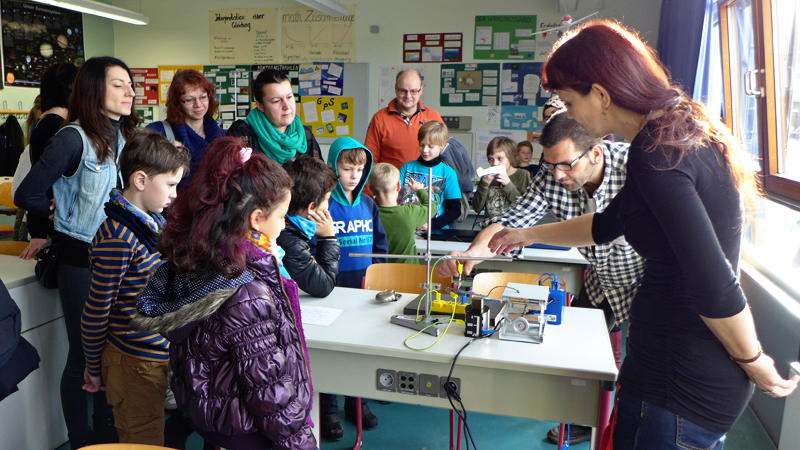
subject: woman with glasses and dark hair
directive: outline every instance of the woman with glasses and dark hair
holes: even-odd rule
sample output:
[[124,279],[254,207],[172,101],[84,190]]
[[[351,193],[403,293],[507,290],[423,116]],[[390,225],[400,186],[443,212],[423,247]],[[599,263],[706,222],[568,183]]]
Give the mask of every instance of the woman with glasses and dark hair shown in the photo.
[[228,135],[242,138],[246,146],[262,152],[280,165],[301,155],[307,155],[322,159],[320,147],[308,126],[304,126],[296,113],[296,103],[293,88],[286,73],[276,69],[264,69],[254,80],[252,90],[257,107],[249,112],[246,120],[238,120],[232,124],[228,131]]
[[170,85],[167,96],[167,120],[150,123],[147,127],[162,134],[175,143],[179,143],[188,148],[192,156],[191,164],[188,175],[181,180],[179,188],[187,185],[203,157],[209,144],[215,139],[225,134],[214,119],[218,106],[216,101],[214,85],[201,73],[195,70],[186,69],[177,71]]
[[745,205],[757,194],[755,181],[727,128],[709,116],[704,106],[692,100],[673,83],[653,51],[633,33],[613,21],[593,21],[566,35],[558,42],[543,68],[543,86],[558,93],[570,114],[594,136],[617,135],[631,142],[627,164],[627,178],[621,191],[606,209],[565,222],[498,232],[489,243],[496,252],[533,241],[558,245],[581,246],[614,241],[622,235],[645,260],[644,278],[632,304],[627,353],[620,372],[615,411],[617,418],[613,438],[614,449],[723,448],[725,436],[742,412],[752,395],[754,382],[767,396],[784,397],[796,388],[800,375],[787,380],[780,376],[772,359],[761,350],[748,304],[738,281],[738,263]]
[[[57,253],[57,274],[59,295],[63,309],[69,347],[66,364],[61,379],[61,402],[71,448],[80,448],[88,443],[90,431],[86,393],[82,390],[85,362],[81,338],[81,314],[90,289],[89,246],[99,226],[106,218],[103,206],[108,200],[111,189],[121,186],[117,165],[122,148],[134,132],[139,120],[133,108],[134,94],[129,68],[121,60],[111,57],[95,57],[87,60],[78,71],[70,97],[66,124],[50,139],[40,159],[35,163],[15,194],[14,203],[39,216],[52,216],[54,221],[53,245]],[[114,441],[113,417],[102,392],[94,393],[94,433],[101,435],[93,440]],[[47,194],[52,187],[53,199]]]

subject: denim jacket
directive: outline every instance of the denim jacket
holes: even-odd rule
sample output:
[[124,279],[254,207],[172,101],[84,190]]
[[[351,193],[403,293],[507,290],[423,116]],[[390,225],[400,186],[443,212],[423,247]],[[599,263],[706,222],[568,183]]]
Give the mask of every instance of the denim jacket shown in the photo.
[[90,243],[101,223],[105,220],[106,216],[103,206],[108,200],[111,190],[115,187],[120,176],[118,172],[118,160],[125,143],[124,137],[118,131],[116,154],[100,162],[91,141],[77,122],[73,123],[63,128],[72,127],[80,133],[83,144],[83,149],[80,163],[75,173],[69,177],[63,176],[57,180],[53,186],[53,192],[55,204],[54,222],[55,230],[81,241]]

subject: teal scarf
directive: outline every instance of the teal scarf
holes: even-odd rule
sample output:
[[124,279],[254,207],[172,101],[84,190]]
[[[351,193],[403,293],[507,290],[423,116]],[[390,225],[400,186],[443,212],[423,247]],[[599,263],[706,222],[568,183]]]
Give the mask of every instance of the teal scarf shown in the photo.
[[295,157],[298,153],[305,154],[307,150],[307,142],[304,128],[298,116],[295,115],[293,122],[287,127],[285,132],[278,131],[269,121],[263,112],[256,108],[250,111],[247,117],[247,121],[254,131],[257,137],[259,145],[264,153],[271,159],[282,165],[287,161]]

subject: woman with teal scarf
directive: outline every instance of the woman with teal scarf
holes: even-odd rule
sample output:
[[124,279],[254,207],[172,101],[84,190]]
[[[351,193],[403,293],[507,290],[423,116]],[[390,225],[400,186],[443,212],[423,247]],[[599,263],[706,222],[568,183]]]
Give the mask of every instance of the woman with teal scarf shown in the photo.
[[304,127],[296,113],[296,104],[291,84],[285,72],[272,69],[265,69],[257,77],[253,84],[253,90],[257,105],[256,109],[251,110],[246,120],[238,120],[229,128],[228,135],[242,138],[246,145],[261,151],[271,159],[282,165],[300,155],[308,155],[322,159],[320,148],[309,127]]

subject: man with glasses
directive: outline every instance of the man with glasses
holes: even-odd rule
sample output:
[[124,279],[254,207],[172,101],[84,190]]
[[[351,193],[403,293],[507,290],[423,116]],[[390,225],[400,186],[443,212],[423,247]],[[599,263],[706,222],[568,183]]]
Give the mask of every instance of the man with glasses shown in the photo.
[[373,117],[370,122],[364,145],[372,151],[375,162],[384,162],[392,164],[399,169],[405,162],[417,159],[419,155],[419,144],[417,140],[417,134],[419,129],[425,122],[432,121],[444,122],[439,113],[432,109],[424,106],[420,100],[423,92],[422,75],[415,69],[409,69],[398,72],[395,83],[396,98],[391,101],[388,106],[378,111]]
[[[506,227],[520,228],[534,226],[549,210],[560,222],[585,214],[604,210],[620,191],[625,181],[628,144],[605,141],[591,137],[582,126],[561,111],[553,115],[542,131],[539,143],[544,147],[539,169],[525,193],[505,214],[487,219],[484,224],[485,228],[477,235],[466,252],[451,252],[452,255],[487,257],[492,255],[488,247],[488,242],[494,234]],[[643,272],[643,260],[623,239],[609,244],[589,246],[578,249],[590,263],[585,275],[583,290],[572,305],[598,308],[604,310],[618,369],[621,364],[621,338],[620,325],[628,319],[631,302],[638,288]],[[570,428],[570,444],[590,439],[591,428],[573,425]],[[456,260],[442,261],[438,272],[440,276],[458,276]],[[548,431],[548,440],[558,443],[558,426]],[[477,261],[464,261],[464,272],[469,273]]]

